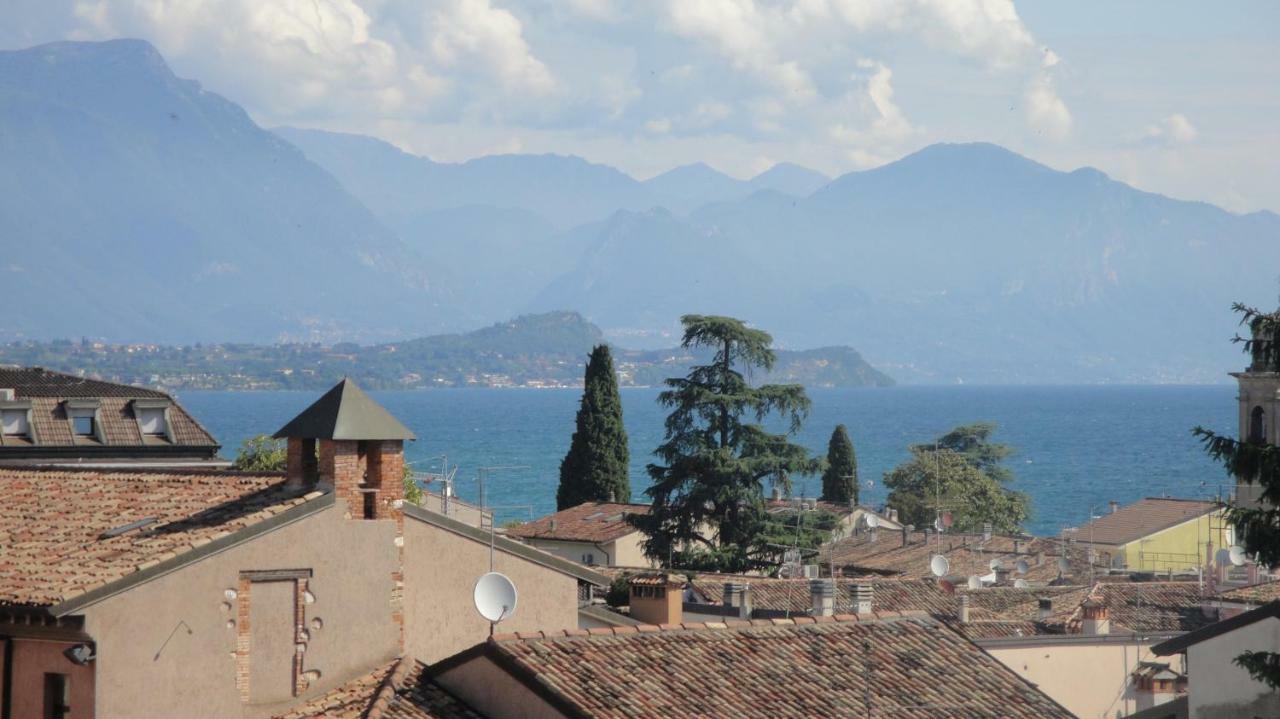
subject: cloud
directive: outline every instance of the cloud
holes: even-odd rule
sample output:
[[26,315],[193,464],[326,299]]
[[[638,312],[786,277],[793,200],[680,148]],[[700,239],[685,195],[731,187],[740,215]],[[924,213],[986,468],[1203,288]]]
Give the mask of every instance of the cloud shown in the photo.
[[441,66],[451,69],[466,65],[482,68],[505,89],[537,95],[545,94],[554,89],[555,83],[547,66],[533,55],[524,37],[522,24],[511,12],[493,6],[489,0],[449,0],[435,5],[426,20],[432,55]]
[[1148,125],[1143,131],[1140,140],[1144,144],[1167,146],[1189,143],[1197,139],[1198,133],[1197,129],[1183,114],[1174,113],[1153,124]]
[[1072,115],[1065,104],[1058,96],[1054,89],[1052,79],[1046,74],[1042,73],[1034,77],[1029,84],[1023,99],[1025,114],[1030,125],[1038,132],[1054,140],[1063,140],[1071,133],[1073,121]]

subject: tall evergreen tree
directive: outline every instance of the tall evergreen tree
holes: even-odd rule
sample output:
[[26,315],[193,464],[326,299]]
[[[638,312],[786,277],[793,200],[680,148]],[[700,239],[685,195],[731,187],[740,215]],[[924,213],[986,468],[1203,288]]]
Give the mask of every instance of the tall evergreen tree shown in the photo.
[[[1227,518],[1234,528],[1237,540],[1260,566],[1269,567],[1280,565],[1280,446],[1253,439],[1238,440],[1197,426],[1192,432],[1203,441],[1208,454],[1223,464],[1230,474],[1246,484],[1256,484],[1262,489],[1257,506],[1233,503],[1228,507]],[[1268,313],[1237,303],[1232,309],[1241,315],[1241,324],[1249,327],[1251,336],[1234,338],[1252,358],[1252,371],[1280,372],[1280,311]],[[1255,680],[1264,683],[1274,691],[1280,691],[1280,653],[1263,651],[1246,651],[1234,659],[1235,663],[1248,671]]]
[[826,468],[822,476],[822,500],[842,504],[857,503],[859,494],[856,457],[853,444],[844,425],[840,424],[835,427],[829,441]]
[[[654,484],[646,491],[653,501],[648,515],[633,515],[628,519],[646,533],[645,554],[659,561],[682,567],[734,571],[770,564],[774,550],[767,546],[763,481],[770,478],[787,486],[789,472],[815,472],[817,465],[805,449],[788,439],[800,428],[811,404],[800,385],[768,385],[752,387],[742,372],[753,368],[770,369],[775,359],[769,334],[747,327],[742,321],[727,317],[688,315],[683,317],[683,348],[714,348],[711,363],[692,367],[686,377],[668,379],[658,401],[671,411],[665,422],[665,440],[655,451],[661,463],[650,464],[648,470]],[[789,430],[783,434],[768,433],[759,423],[776,412],[789,422]]]
[[631,499],[628,440],[623,423],[621,400],[610,351],[607,345],[594,346],[585,370],[584,390],[570,447],[560,466],[560,481],[557,493],[557,508],[564,509],[588,501],[627,502]]

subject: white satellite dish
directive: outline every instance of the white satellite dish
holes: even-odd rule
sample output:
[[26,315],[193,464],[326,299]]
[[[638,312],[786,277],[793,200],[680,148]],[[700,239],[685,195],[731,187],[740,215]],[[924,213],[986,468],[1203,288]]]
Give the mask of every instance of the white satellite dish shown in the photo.
[[1020,574],[1026,574],[1029,570],[1029,563],[1025,560],[1018,560],[1015,565],[1015,570]]
[[1018,589],[1025,589],[1030,586],[1028,582],[1024,579],[1019,578],[1014,581],[1013,586]]
[[968,588],[976,590],[982,588],[982,583],[980,578],[976,575],[970,575],[968,578]]
[[1058,567],[1060,571],[1065,574],[1070,571],[1071,567],[1069,559],[1064,556],[1059,558],[1058,563]]
[[1231,546],[1228,552],[1230,563],[1235,566],[1241,566],[1245,564],[1247,560],[1245,549],[1243,547],[1236,545],[1238,546]]
[[999,570],[1003,567],[1001,561],[997,558],[993,558],[989,563],[989,569],[994,572]]
[[499,622],[513,615],[516,609],[518,596],[515,586],[507,576],[497,572],[490,572],[481,576],[476,582],[473,593],[475,607],[479,614],[491,623]]
[[943,577],[949,572],[949,561],[944,555],[936,554],[931,558],[930,565],[930,569],[932,574],[937,577]]
[[867,514],[863,516],[867,527],[872,529],[877,528],[879,523],[877,515]]

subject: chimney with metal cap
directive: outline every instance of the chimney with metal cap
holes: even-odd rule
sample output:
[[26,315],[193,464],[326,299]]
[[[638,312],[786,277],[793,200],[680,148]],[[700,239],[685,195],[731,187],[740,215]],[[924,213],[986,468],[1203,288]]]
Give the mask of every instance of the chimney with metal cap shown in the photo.
[[812,579],[810,583],[812,605],[811,616],[834,616],[835,604],[835,593],[834,580],[828,579]]
[[1120,505],[1118,501],[1113,500],[1109,502],[1110,513],[1114,513],[1119,510]]
[[869,615],[873,610],[874,586],[871,582],[858,582],[853,584],[852,589],[854,612],[858,615]]
[[970,597],[966,594],[964,594],[959,596],[959,607],[958,616],[961,624],[968,624],[970,621]]
[[735,616],[740,619],[751,619],[753,611],[749,584],[730,582],[723,585],[723,603],[726,608],[736,610],[727,616]]
[[909,542],[909,535],[913,528],[912,525],[904,525],[901,530],[902,540],[902,547],[908,546]]

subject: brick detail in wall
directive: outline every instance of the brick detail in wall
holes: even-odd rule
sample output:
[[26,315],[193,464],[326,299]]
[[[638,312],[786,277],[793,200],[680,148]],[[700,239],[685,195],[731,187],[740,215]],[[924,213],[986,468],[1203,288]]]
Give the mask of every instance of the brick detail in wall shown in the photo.
[[286,469],[288,484],[295,487],[310,486],[315,484],[318,480],[318,464],[316,454],[316,441],[312,439],[296,438],[287,438],[287,456]]
[[306,630],[306,604],[305,599],[308,588],[308,579],[299,579],[294,581],[295,587],[294,621],[295,631],[295,651],[293,659],[293,693],[295,697],[300,696],[307,688],[309,683],[304,677],[305,654],[308,641]]
[[236,670],[236,685],[242,701],[247,703],[250,699],[250,594],[252,582],[247,577],[241,577],[238,582],[236,604],[237,631],[236,640],[235,660]]
[[[252,655],[250,617],[252,579],[242,575],[238,580],[236,606],[236,648],[235,653],[236,685],[242,702],[250,702],[250,683]],[[296,649],[292,658],[292,680],[293,696],[298,697],[308,689],[309,683],[305,677],[305,653],[309,638],[306,626],[306,597],[309,587],[308,578],[293,579],[294,589],[294,640]]]

